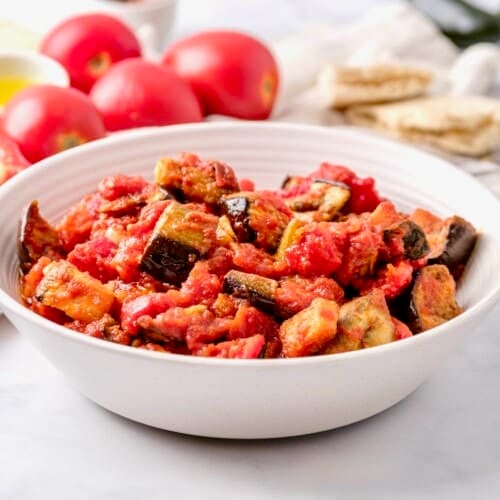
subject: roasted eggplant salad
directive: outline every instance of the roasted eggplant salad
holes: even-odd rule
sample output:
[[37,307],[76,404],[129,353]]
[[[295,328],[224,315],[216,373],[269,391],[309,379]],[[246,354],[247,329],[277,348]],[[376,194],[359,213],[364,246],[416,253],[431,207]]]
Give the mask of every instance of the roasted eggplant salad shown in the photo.
[[153,183],[139,176],[119,175],[102,179],[96,189],[70,208],[55,227],[42,217],[35,200],[23,212],[18,238],[21,299],[36,313],[82,334],[146,350],[200,356],[232,358],[285,358],[338,353],[380,345],[415,335],[452,319],[463,311],[456,300],[456,285],[479,237],[474,227],[458,215],[442,218],[422,208],[402,214],[390,200],[379,196],[373,178],[362,178],[346,167],[323,163],[309,175],[288,177],[274,190],[257,190],[250,179],[238,179],[232,167],[220,161],[205,160],[187,152],[178,158],[162,158],[155,167]]

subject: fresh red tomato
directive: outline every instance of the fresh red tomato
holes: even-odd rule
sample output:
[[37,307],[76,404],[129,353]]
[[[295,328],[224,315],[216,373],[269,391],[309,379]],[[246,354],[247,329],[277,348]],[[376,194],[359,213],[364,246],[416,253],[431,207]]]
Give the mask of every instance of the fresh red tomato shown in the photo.
[[188,81],[199,98],[206,114],[216,113],[246,119],[265,119],[270,115],[276,97],[279,81],[279,76],[277,64],[270,50],[262,43],[251,36],[239,32],[227,31],[208,31],[184,38],[170,46],[163,55],[162,63],[171,67],[183,78]]
[[103,117],[106,128],[111,131],[126,129],[135,127],[154,126],[200,121],[203,117],[198,100],[188,84],[184,81],[171,70],[159,64],[137,58],[124,60],[111,68],[95,85],[91,91],[90,96],[95,105]]
[[30,165],[30,164],[22,154],[18,145],[4,133],[0,132],[0,185],[19,172]]
[[115,63],[128,57],[137,57],[141,55],[141,46],[133,31],[119,19],[106,14],[82,14],[67,19],[49,31],[42,41],[40,51],[60,62],[66,69],[70,76],[71,85],[85,92],[89,91],[94,83],[98,79]]
[[27,88],[17,93],[4,109],[3,126],[4,131],[18,144],[25,157],[31,162],[35,162],[53,154],[98,138],[105,136],[106,132],[102,118],[88,96],[79,90],[51,85],[36,85]]

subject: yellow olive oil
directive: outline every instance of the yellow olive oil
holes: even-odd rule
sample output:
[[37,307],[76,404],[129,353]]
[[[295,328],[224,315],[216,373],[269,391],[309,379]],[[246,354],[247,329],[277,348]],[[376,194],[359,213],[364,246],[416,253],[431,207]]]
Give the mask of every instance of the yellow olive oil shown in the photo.
[[4,106],[12,97],[15,94],[19,91],[27,87],[36,83],[34,79],[24,77],[16,76],[0,76],[0,106]]

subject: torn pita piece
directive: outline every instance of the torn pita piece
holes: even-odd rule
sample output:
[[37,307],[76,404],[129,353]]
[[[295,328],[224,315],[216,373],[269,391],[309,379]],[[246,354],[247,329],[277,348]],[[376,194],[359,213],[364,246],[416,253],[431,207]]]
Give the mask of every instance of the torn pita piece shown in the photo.
[[397,138],[420,144],[430,145],[452,153],[469,156],[485,156],[500,147],[500,99],[481,97],[436,96],[413,99],[402,102],[379,105],[356,106],[348,109],[346,113],[347,118],[352,124],[373,128]]
[[377,103],[393,101],[419,96],[425,93],[432,81],[432,73],[426,70],[397,63],[385,63],[366,66],[344,66],[326,65],[319,74],[318,83],[323,100],[326,104],[335,108],[345,108],[353,105]]

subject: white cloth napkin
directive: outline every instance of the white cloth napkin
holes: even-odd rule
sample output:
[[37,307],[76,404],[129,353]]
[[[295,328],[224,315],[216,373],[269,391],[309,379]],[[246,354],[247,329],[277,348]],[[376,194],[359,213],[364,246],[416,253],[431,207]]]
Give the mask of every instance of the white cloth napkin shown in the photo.
[[[350,24],[309,26],[301,32],[270,44],[281,69],[281,88],[273,114],[272,120],[314,124],[329,126],[345,124],[343,115],[330,109],[323,101],[317,83],[318,73],[324,64],[360,65],[378,62],[398,61],[432,70],[435,76],[434,93],[446,93],[462,95],[492,94],[500,71],[500,47],[487,43],[476,44],[461,52],[440,32],[434,22],[405,1],[396,1],[367,11],[363,17]],[[475,160],[446,155],[446,158],[483,181],[500,198],[500,166],[494,161]]]

